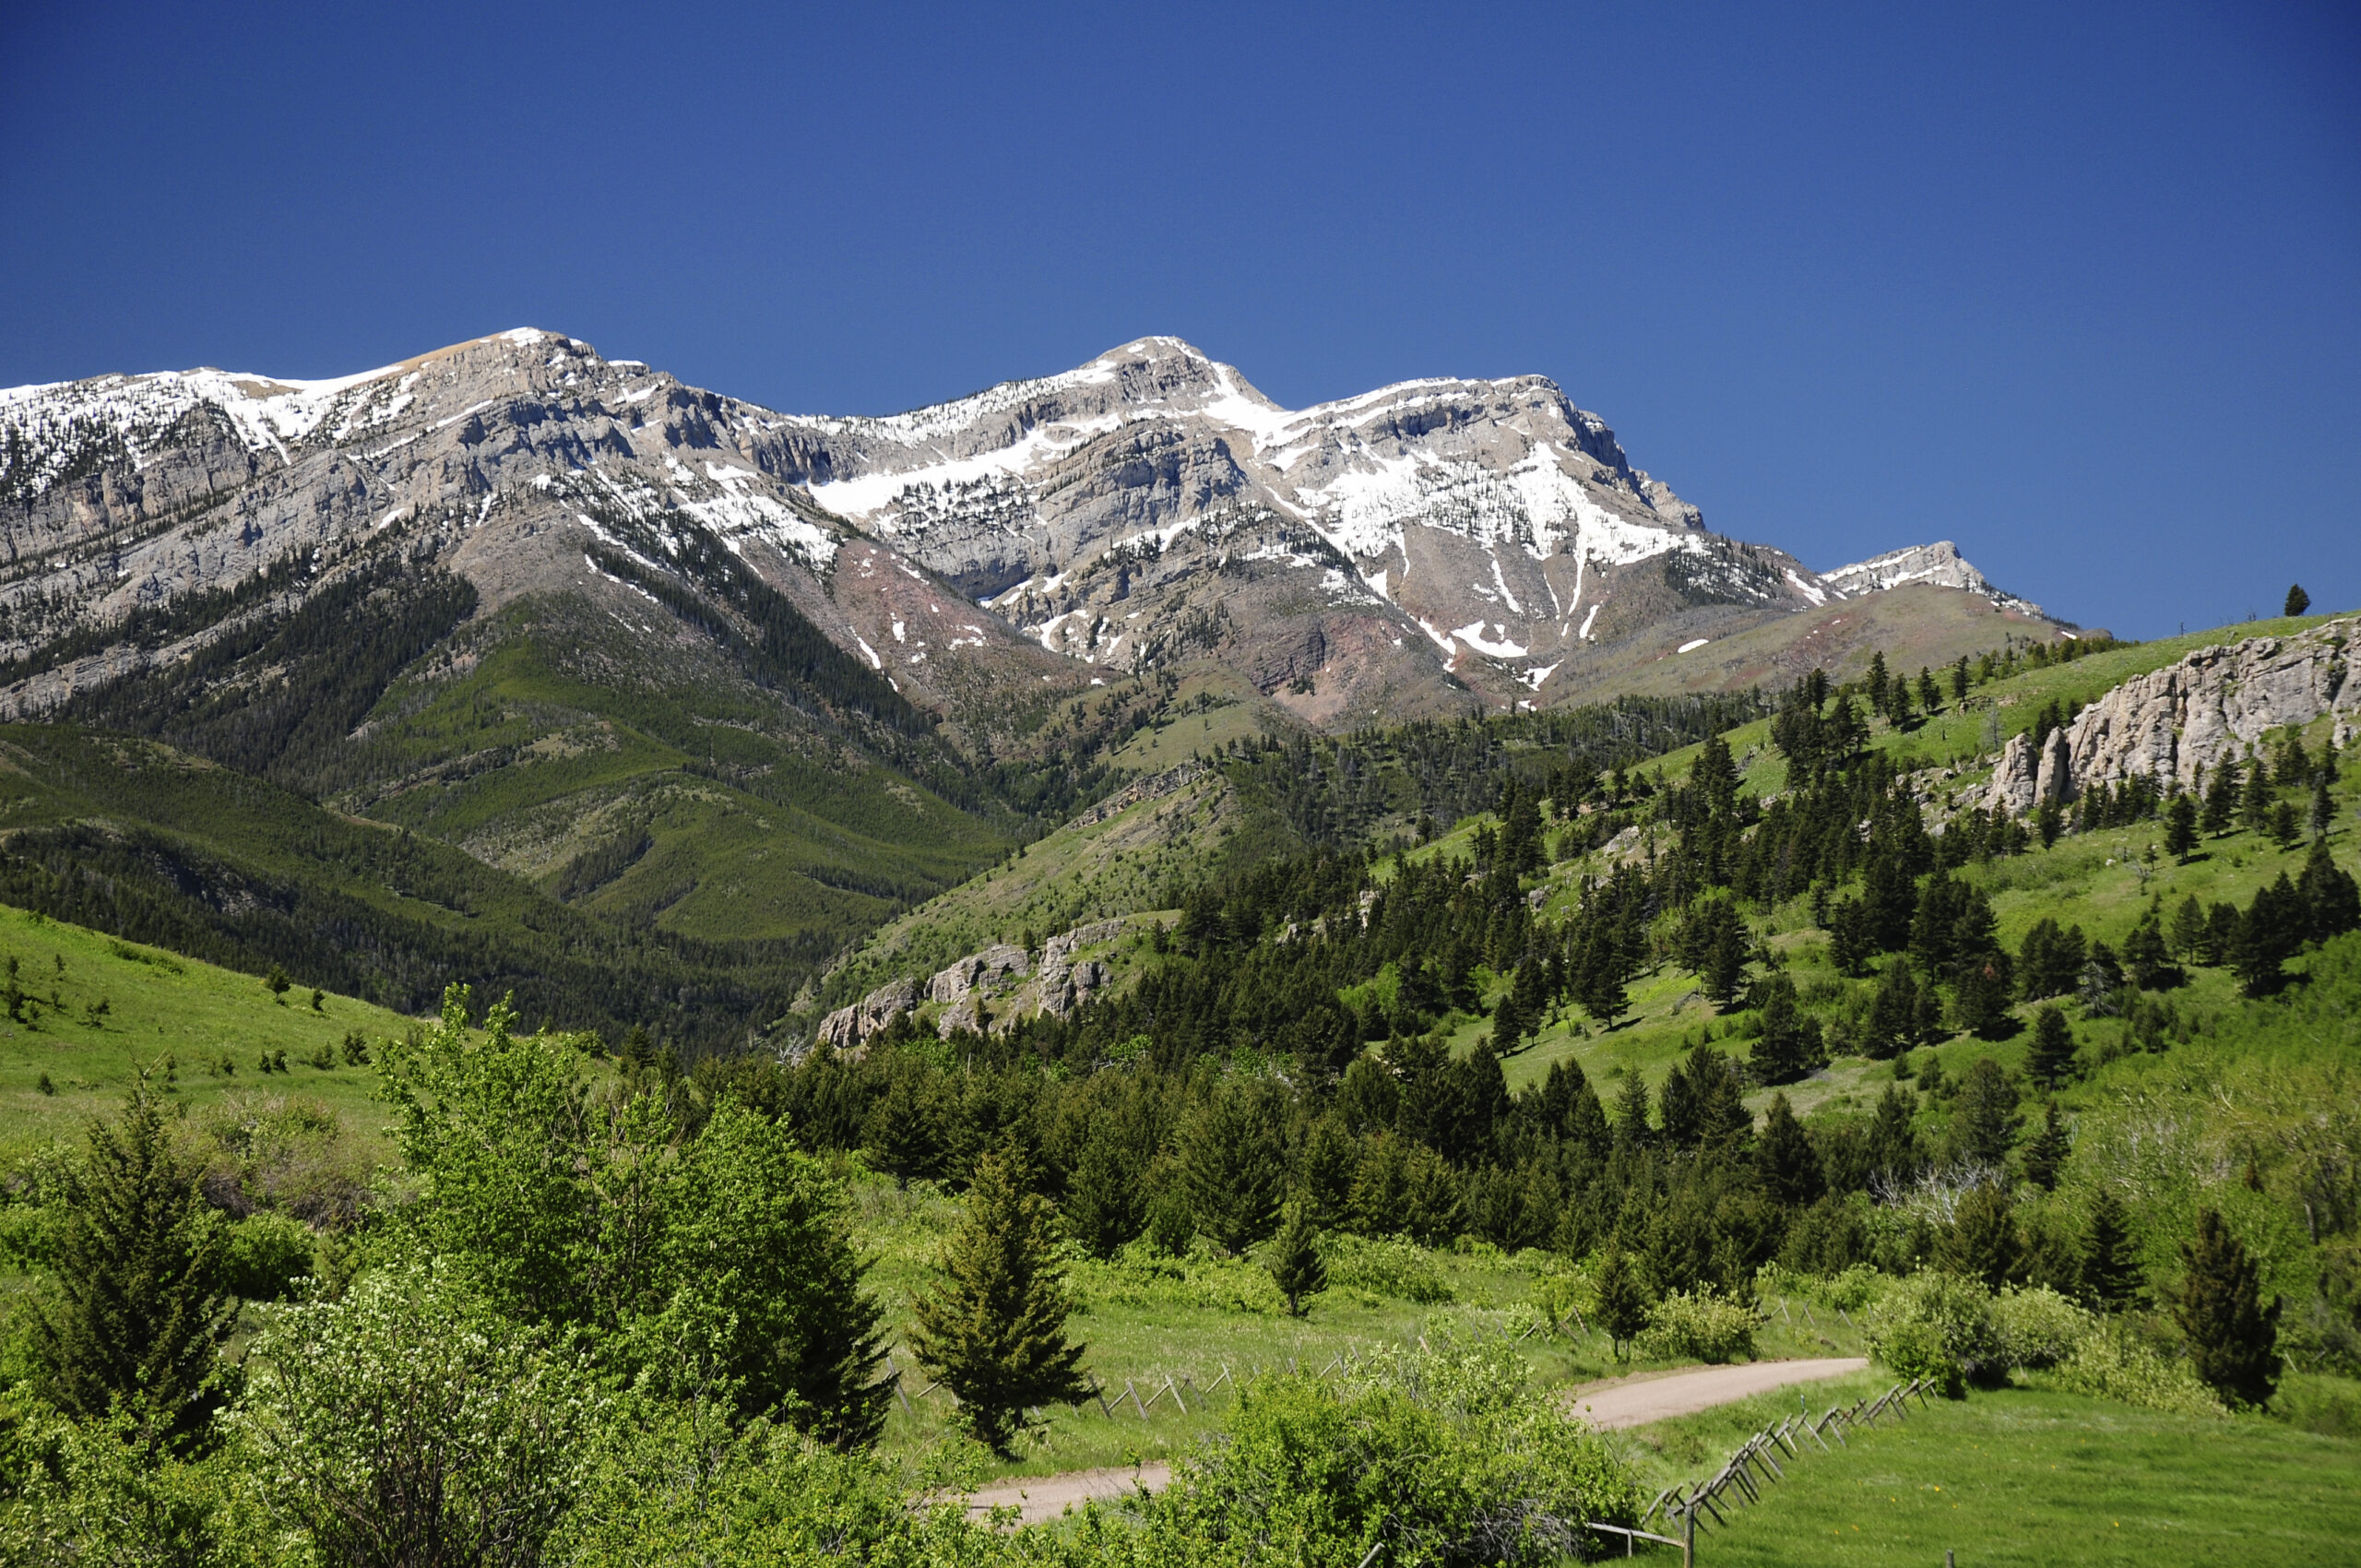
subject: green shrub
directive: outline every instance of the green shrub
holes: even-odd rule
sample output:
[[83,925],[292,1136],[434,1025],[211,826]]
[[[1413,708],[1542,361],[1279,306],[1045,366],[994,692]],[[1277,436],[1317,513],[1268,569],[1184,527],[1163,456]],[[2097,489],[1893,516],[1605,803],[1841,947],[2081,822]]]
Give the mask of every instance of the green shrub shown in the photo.
[[[1173,1486],[1142,1506],[1138,1526],[1096,1512],[1072,1544],[1072,1562],[1132,1565],[1239,1562],[1355,1563],[1382,1538],[1389,1562],[1555,1563],[1595,1548],[1582,1522],[1634,1523],[1645,1495],[1604,1438],[1565,1420],[1553,1402],[1532,1393],[1521,1373],[1507,1379],[1482,1351],[1455,1347],[1406,1357],[1384,1377],[1341,1387],[1312,1378],[1266,1379],[1246,1388],[1229,1432],[1179,1467]],[[1251,1558],[1233,1555],[1251,1542]]]
[[1341,1234],[1327,1239],[1329,1277],[1333,1286],[1351,1288],[1422,1305],[1446,1304],[1453,1301],[1453,1291],[1427,1249],[1397,1238],[1370,1239]]
[[265,1211],[253,1214],[228,1228],[225,1236],[225,1277],[231,1292],[248,1301],[271,1301],[291,1299],[296,1282],[313,1274],[315,1241],[309,1229],[286,1215]]
[[2088,1334],[2057,1369],[2057,1384],[2065,1390],[2171,1413],[2207,1416],[2226,1416],[2226,1410],[2186,1362],[2168,1360],[2118,1329]]
[[1927,1271],[1894,1281],[1866,1311],[1862,1325],[1874,1359],[1900,1373],[1931,1377],[1949,1390],[1956,1390],[1968,1380],[1989,1383],[2005,1374],[2006,1365],[1994,1319],[1990,1293],[1981,1283],[1938,1271]]
[[2001,1361],[2011,1368],[2035,1369],[2051,1367],[2065,1360],[2095,1328],[2094,1314],[2048,1288],[2006,1289],[1992,1301],[1991,1316]]
[[1716,1295],[1708,1288],[1692,1294],[1675,1292],[1650,1307],[1648,1325],[1636,1339],[1637,1353],[1645,1360],[1695,1359],[1711,1363],[1722,1363],[1755,1355],[1754,1332],[1763,1319],[1753,1305]]
[[1906,1321],[1892,1326],[1874,1347],[1877,1360],[1901,1377],[1922,1380],[1948,1398],[1963,1398],[1966,1388],[1965,1370],[1961,1359],[1949,1348],[1940,1324],[1925,1321]]

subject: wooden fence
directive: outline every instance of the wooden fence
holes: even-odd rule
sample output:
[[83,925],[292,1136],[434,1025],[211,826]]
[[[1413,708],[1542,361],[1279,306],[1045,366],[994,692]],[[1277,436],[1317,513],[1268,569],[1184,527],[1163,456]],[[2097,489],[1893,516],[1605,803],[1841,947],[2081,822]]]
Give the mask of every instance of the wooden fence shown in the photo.
[[1834,1452],[1827,1439],[1848,1445],[1845,1428],[1872,1428],[1880,1418],[1907,1419],[1907,1402],[1914,1396],[1926,1405],[1928,1386],[1924,1380],[1915,1379],[1850,1405],[1831,1407],[1816,1422],[1804,1412],[1759,1431],[1741,1444],[1714,1476],[1699,1484],[1679,1483],[1658,1494],[1640,1518],[1642,1526],[1660,1515],[1668,1526],[1678,1523],[1684,1537],[1692,1539],[1699,1525],[1728,1525],[1729,1519],[1722,1505],[1726,1502],[1732,1510],[1760,1503],[1766,1488],[1786,1477],[1782,1458],[1792,1464],[1808,1455],[1807,1441],[1823,1452]]

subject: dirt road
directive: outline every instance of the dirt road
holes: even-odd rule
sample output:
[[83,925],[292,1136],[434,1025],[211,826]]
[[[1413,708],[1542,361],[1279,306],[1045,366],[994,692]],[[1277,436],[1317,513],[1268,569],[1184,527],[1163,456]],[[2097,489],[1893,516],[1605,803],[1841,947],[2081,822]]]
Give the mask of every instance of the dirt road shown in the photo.
[[[1691,1413],[1793,1384],[1823,1380],[1863,1370],[1869,1363],[1858,1357],[1749,1363],[1643,1375],[1587,1385],[1569,1392],[1567,1407],[1595,1426],[1614,1430]],[[967,1498],[969,1510],[979,1515],[994,1506],[1015,1506],[1025,1524],[1047,1521],[1088,1500],[1111,1500],[1139,1490],[1157,1491],[1169,1483],[1169,1465],[1155,1461],[1133,1468],[1102,1468],[1007,1480],[983,1489]]]
[[1865,1370],[1869,1362],[1863,1358],[1833,1358],[1759,1362],[1688,1370],[1660,1374],[1646,1374],[1592,1384],[1571,1391],[1566,1399],[1569,1408],[1597,1428],[1619,1429],[1689,1414],[1792,1384],[1824,1380]]
[[1090,1500],[1109,1500],[1127,1495],[1137,1490],[1158,1491],[1169,1482],[1170,1467],[1165,1462],[1148,1462],[1135,1469],[1114,1467],[1067,1472],[1045,1477],[1017,1479],[986,1487],[967,1499],[969,1512],[979,1515],[992,1507],[1014,1506],[1020,1508],[1022,1522],[1031,1524],[1059,1517],[1066,1509]]

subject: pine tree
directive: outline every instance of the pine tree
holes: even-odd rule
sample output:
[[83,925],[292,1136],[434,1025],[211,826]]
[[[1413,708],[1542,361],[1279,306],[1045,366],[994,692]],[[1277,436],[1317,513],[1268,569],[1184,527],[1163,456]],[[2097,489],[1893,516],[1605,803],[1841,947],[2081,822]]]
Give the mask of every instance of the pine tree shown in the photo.
[[2175,797],[2167,809],[2165,849],[2185,864],[2196,850],[2199,841],[2197,802],[2190,795],[2184,793]]
[[2035,1014],[2034,1037],[2025,1069],[2028,1075],[2044,1087],[2053,1088],[2074,1075],[2075,1043],[2071,1027],[2061,1009],[2053,1004],[2041,1007]]
[[2308,593],[2299,583],[2289,588],[2284,605],[2283,614],[2288,617],[2301,616],[2308,612],[2311,601]]
[[2112,1189],[2102,1186],[2094,1196],[2082,1244],[2078,1294],[2085,1303],[2099,1311],[2118,1312],[2137,1305],[2144,1293],[2144,1269],[2130,1229],[2129,1211]]
[[1275,1283],[1286,1300],[1290,1316],[1306,1315],[1305,1299],[1322,1293],[1327,1287],[1327,1272],[1316,1241],[1314,1231],[1299,1202],[1287,1205],[1285,1221],[1272,1245],[1267,1266]]
[[1620,1246],[1610,1248],[1601,1264],[1596,1283],[1598,1326],[1609,1336],[1612,1351],[1619,1360],[1624,1359],[1629,1343],[1645,1327],[1651,1303],[1649,1291],[1636,1264]]
[[1141,1232],[1146,1221],[1146,1194],[1139,1177],[1143,1159],[1109,1128],[1104,1125],[1094,1131],[1077,1160],[1068,1184],[1064,1212],[1068,1232],[1091,1255],[1106,1259]]
[[2274,1347],[2282,1302],[2276,1296],[2266,1309],[2260,1301],[2260,1268],[2214,1209],[2201,1210],[2192,1238],[2180,1248],[2186,1273],[2173,1301],[2173,1314],[2188,1342],[2193,1365],[2200,1376],[2228,1400],[2255,1407],[2267,1403],[2275,1388],[2281,1363]]
[[1057,1228],[1049,1202],[1026,1188],[1020,1156],[1005,1152],[983,1155],[974,1164],[963,1222],[943,1248],[936,1287],[914,1302],[910,1347],[923,1367],[956,1396],[961,1420],[997,1453],[1006,1457],[1028,1407],[1080,1398],[1087,1388],[1076,1372],[1085,1348],[1067,1339],[1064,1326],[1075,1304],[1056,1265]]
[[2184,962],[2197,962],[2202,955],[2207,940],[2207,922],[2204,909],[2193,895],[2186,897],[2176,912],[2171,930],[2171,946]]
[[2237,770],[2235,764],[2225,760],[2215,771],[2206,791],[2201,824],[2203,832],[2209,836],[2220,835],[2228,829],[2236,811],[2238,797]]
[[2325,765],[2314,777],[2312,797],[2307,821],[2309,833],[2316,839],[2324,837],[2334,821],[2334,808],[2331,791],[2331,771]]
[[173,1156],[158,1102],[142,1083],[129,1095],[118,1129],[92,1123],[83,1166],[65,1179],[63,1212],[52,1241],[54,1298],[42,1307],[33,1324],[44,1395],[63,1411],[87,1418],[104,1417],[118,1400],[127,1407],[154,1444],[183,1449],[197,1440],[218,1402],[209,1386],[219,1349],[234,1323],[235,1306],[227,1297],[220,1231],[195,1187],[195,1174]]
[[1821,1158],[1794,1112],[1785,1093],[1775,1093],[1767,1111],[1763,1130],[1755,1148],[1755,1167],[1765,1193],[1775,1201],[1791,1207],[1803,1208],[1818,1201],[1827,1188]]
[[1890,1086],[1881,1097],[1873,1118],[1867,1141],[1867,1164],[1874,1177],[1891,1185],[1915,1179],[1924,1157],[1913,1123],[1916,1110],[1916,1098],[1898,1085]]
[[1987,1056],[1973,1063],[1962,1080],[1951,1133],[1957,1152],[1964,1159],[1997,1169],[2003,1164],[2015,1138],[2017,1095],[1997,1062]]
[[1284,1191],[1286,1170],[1274,1116],[1252,1085],[1242,1083],[1223,1087],[1202,1103],[1183,1132],[1180,1177],[1197,1229],[1234,1254],[1273,1233]]
[[1636,1070],[1627,1068],[1622,1087],[1618,1094],[1617,1111],[1612,1129],[1615,1144],[1621,1148],[1644,1148],[1653,1142],[1649,1115],[1649,1100],[1644,1080]]
[[1918,999],[1917,989],[1908,963],[1898,958],[1889,962],[1881,975],[1868,1017],[1867,1044],[1869,1055],[1880,1060],[1896,1056],[1910,1043],[1916,1029]]
[[1817,1022],[1800,1015],[1793,982],[1784,973],[1774,975],[1762,1012],[1762,1032],[1751,1051],[1751,1063],[1758,1079],[1767,1084],[1792,1083],[1803,1077],[1818,1064],[1821,1041]]
[[2042,1128],[2023,1146],[2023,1156],[2024,1173],[2027,1181],[2045,1191],[2055,1191],[2063,1164],[2070,1151],[2070,1141],[2054,1099],[2047,1104]]
[[1981,1182],[1959,1199],[1952,1225],[1944,1232],[1938,1245],[1938,1262],[1945,1270],[1962,1277],[1980,1280],[1992,1290],[2016,1281],[2023,1273],[2023,1252],[2014,1218],[2013,1206],[2005,1189],[1997,1182]]

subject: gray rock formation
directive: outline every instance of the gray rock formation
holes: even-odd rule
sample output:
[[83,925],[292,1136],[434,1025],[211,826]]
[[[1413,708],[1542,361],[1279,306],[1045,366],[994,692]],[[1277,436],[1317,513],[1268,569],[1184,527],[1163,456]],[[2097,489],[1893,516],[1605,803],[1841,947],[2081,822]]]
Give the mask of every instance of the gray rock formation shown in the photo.
[[1820,581],[1833,597],[1848,598],[1916,583],[1963,590],[1986,598],[2003,607],[2036,616],[2043,613],[2039,606],[1994,588],[1981,572],[1964,559],[1951,540],[1940,540],[1928,545],[1907,547],[1820,574]]
[[1121,934],[1125,922],[1119,919],[1090,923],[1050,939],[1045,945],[1037,984],[1040,1010],[1061,1016],[1085,1003],[1106,983],[1108,967],[1097,960],[1074,961],[1072,955],[1086,946],[1111,940]]
[[2333,716],[2336,744],[2350,744],[2361,721],[2361,683],[2351,679],[2352,648],[2361,620],[2331,622],[2295,636],[2258,638],[2196,650],[2174,665],[2136,677],[2105,693],[2036,752],[2024,733],[2011,738],[1997,765],[1983,802],[1986,808],[2023,814],[2049,801],[2068,802],[2086,790],[2137,776],[2193,788],[2200,771],[2242,756],[2270,731]]
[[819,1026],[816,1038],[819,1043],[849,1052],[864,1044],[868,1039],[885,1028],[898,1016],[917,1005],[918,988],[915,980],[902,978],[869,992],[860,1002],[828,1014]]
[[[1144,338],[1069,372],[884,419],[789,416],[693,387],[561,335],[521,328],[334,381],[296,382],[202,370],[0,390],[0,661],[18,662],[0,716],[39,716],[93,683],[184,659],[255,616],[329,588],[371,558],[437,563],[469,578],[484,614],[530,594],[584,594],[623,624],[656,624],[597,556],[675,570],[691,524],[778,588],[839,647],[941,712],[977,690],[1216,659],[1311,722],[1333,727],[1552,699],[1649,638],[1704,639],[1895,583],[1928,582],[2003,599],[1946,542],[1817,575],[1783,552],[1708,533],[1697,510],[1631,462],[1607,425],[1543,377],[1420,380],[1292,412],[1177,339]],[[181,627],[184,610],[218,600],[228,610]]]
[[1010,977],[1022,977],[1030,971],[1029,956],[1023,948],[1008,944],[997,944],[978,954],[966,956],[931,977],[927,987],[930,1000],[955,1007],[979,991],[989,995],[1003,990]]

